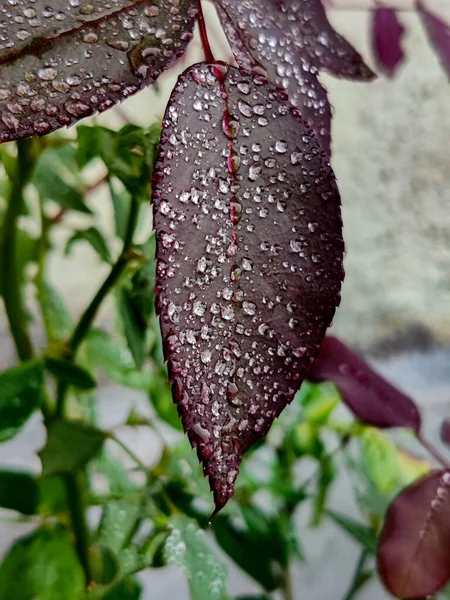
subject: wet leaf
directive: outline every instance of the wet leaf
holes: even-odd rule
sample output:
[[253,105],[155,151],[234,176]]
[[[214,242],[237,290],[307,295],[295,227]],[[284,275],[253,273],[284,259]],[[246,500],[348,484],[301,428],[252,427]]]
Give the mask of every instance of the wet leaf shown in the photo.
[[372,44],[377,65],[387,76],[392,77],[404,58],[404,53],[402,47],[402,40],[405,30],[398,18],[396,11],[390,8],[377,7],[373,12],[372,17]]
[[292,103],[299,109],[303,117],[313,128],[325,151],[330,155],[330,132],[331,110],[325,89],[318,79],[318,72],[325,70],[336,76],[360,80],[371,80],[374,75],[353,47],[330,26],[321,0],[218,0],[221,21],[239,66],[248,70],[266,73],[269,80],[286,90]]
[[381,579],[388,589],[396,596],[405,600],[422,598],[433,594],[442,588],[450,578],[450,471],[436,471],[402,491],[390,506],[387,512],[384,528],[380,536],[378,552],[378,568]]
[[122,0],[112,3],[103,0],[93,3],[68,3],[62,0],[50,0],[30,9],[24,20],[22,3],[8,7],[0,55],[1,77],[0,98],[0,143],[36,134],[42,135],[61,127],[71,125],[81,118],[107,109],[151,83],[183,54],[191,38],[196,14],[195,2],[191,0]]
[[72,385],[77,388],[86,390],[96,387],[96,380],[88,370],[68,360],[45,356],[45,366],[57,379],[69,385]]
[[190,68],[180,78],[167,110],[153,185],[154,222],[157,233],[157,305],[174,394],[185,427],[210,479],[217,508],[221,508],[232,494],[242,454],[268,431],[272,421],[293,398],[306,374],[338,304],[341,281],[343,248],[339,195],[329,163],[313,133],[275,87],[260,78],[240,73],[237,69],[204,64]]
[[7,554],[0,568],[0,600],[30,600],[36,598],[40,600],[82,600],[84,596],[84,575],[72,543],[67,534],[61,527],[43,528],[32,534],[16,541]]
[[40,406],[41,400],[41,390],[43,382],[43,366],[42,361],[30,360],[0,373],[0,441],[4,441],[11,438],[15,435],[36,409]]
[[47,476],[57,474],[68,473],[78,468],[83,466],[97,454],[100,452],[105,438],[105,434],[92,426],[82,422],[72,421],[55,421],[49,426],[47,441],[45,447],[40,451],[39,455],[41,459],[43,475]]
[[112,261],[110,252],[104,236],[96,227],[90,227],[86,229],[76,231],[69,239],[66,244],[64,252],[67,256],[70,253],[74,244],[80,241],[85,241],[93,248],[102,260],[110,264]]
[[307,378],[314,382],[331,381],[336,384],[346,404],[359,420],[370,425],[383,428],[396,427],[404,427],[413,429],[416,433],[420,431],[421,419],[419,411],[413,400],[394,387],[378,374],[356,353],[336,338],[332,336],[327,336],[322,344],[318,356],[312,365]]
[[440,435],[442,442],[449,446],[450,446],[450,419],[446,419],[442,422],[441,426]]
[[426,6],[419,0],[417,0],[417,10],[418,10],[424,26],[427,32],[430,42],[441,62],[441,63],[447,74],[450,78],[450,23],[444,21],[431,12],[429,12]]
[[225,567],[220,563],[207,543],[205,534],[193,520],[180,514],[172,517],[172,530],[165,543],[164,554],[168,563],[177,565],[185,570],[188,580],[192,600],[226,600],[226,581],[227,573]]

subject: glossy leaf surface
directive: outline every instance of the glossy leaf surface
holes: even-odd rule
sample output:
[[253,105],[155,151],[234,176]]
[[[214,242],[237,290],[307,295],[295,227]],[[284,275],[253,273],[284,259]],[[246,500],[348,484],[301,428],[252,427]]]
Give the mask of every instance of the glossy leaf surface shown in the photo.
[[380,576],[385,585],[395,596],[406,600],[423,598],[433,594],[443,587],[450,577],[450,471],[436,471],[402,491],[388,509],[384,527],[379,540],[378,561],[378,568]]
[[223,506],[232,493],[242,454],[268,431],[273,420],[292,399],[318,349],[339,301],[343,252],[339,195],[329,163],[315,136],[281,92],[260,76],[245,75],[233,68],[203,64],[192,67],[181,76],[166,113],[161,144],[153,184],[154,222],[157,233],[157,305],[175,398],[192,444],[196,446],[214,491],[217,509]]
[[395,10],[389,8],[379,7],[373,11],[372,20],[372,42],[376,61],[379,68],[388,76],[393,76],[396,70],[404,58],[404,53],[402,47],[402,40],[405,30],[399,19]]
[[312,365],[307,378],[315,382],[330,381],[334,382],[342,395],[344,401],[357,418],[364,423],[378,427],[408,427],[419,433],[421,423],[421,419],[419,411],[413,400],[404,394],[379,375],[368,365],[364,359],[335,337],[327,336],[322,344],[318,356]]
[[218,0],[219,14],[230,44],[240,67],[259,72],[264,71],[269,80],[286,90],[291,100],[314,130],[325,151],[330,155],[330,132],[331,110],[325,89],[318,79],[318,72],[323,69],[336,76],[369,81],[374,75],[353,47],[331,27],[320,0],[296,0],[288,2],[284,0]]
[[92,3],[67,2],[63,0],[39,0],[25,9],[22,2],[9,4],[1,16],[6,24],[0,36],[0,143],[36,134],[41,135],[76,122],[81,118],[106,109],[150,84],[182,54],[191,38],[196,12],[194,0],[114,0],[110,2],[103,0]]

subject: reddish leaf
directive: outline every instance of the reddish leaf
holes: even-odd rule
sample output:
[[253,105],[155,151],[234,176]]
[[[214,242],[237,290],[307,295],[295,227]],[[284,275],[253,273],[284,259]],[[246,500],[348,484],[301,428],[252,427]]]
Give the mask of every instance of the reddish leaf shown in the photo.
[[450,419],[446,419],[442,422],[441,427],[440,436],[443,443],[450,446]]
[[285,98],[285,94],[259,76],[253,77],[228,66],[203,64],[192,67],[182,75],[172,95],[164,120],[160,151],[153,183],[154,221],[157,232],[157,306],[174,392],[184,426],[210,478],[217,509],[223,507],[232,493],[242,454],[269,430],[271,423],[296,393],[319,346],[339,300],[343,252],[339,195],[329,163],[314,135]]
[[450,578],[450,471],[435,471],[402,491],[388,508],[384,527],[379,540],[378,555],[378,570],[384,585],[397,597],[405,600],[423,598],[432,595],[442,588]]
[[418,433],[421,425],[421,419],[419,411],[412,399],[405,395],[372,370],[368,364],[357,354],[347,346],[333,336],[327,336],[322,344],[318,356],[312,365],[307,378],[314,382],[331,381],[335,383],[343,397],[344,401],[357,418],[363,422],[380,428],[401,427],[408,427]]
[[393,76],[397,68],[404,58],[404,54],[401,44],[405,30],[398,18],[396,11],[392,9],[379,7],[373,11],[372,22],[372,42],[376,61],[379,68],[388,76]]
[[418,10],[431,43],[435,50],[446,72],[450,77],[450,24],[443,21],[427,10],[424,4],[419,0],[417,0],[417,10]]
[[151,83],[183,53],[192,34],[196,14],[195,0],[116,0],[112,2],[101,0],[94,3],[69,3],[65,0],[49,0],[24,8],[23,2],[9,4],[2,15],[4,25],[0,38],[0,143],[36,134],[44,134],[74,122],[97,111],[103,111]]
[[217,0],[221,20],[239,65],[244,68],[259,71],[263,69],[269,80],[287,90],[291,101],[301,111],[303,118],[309,122],[320,140],[325,151],[330,155],[330,132],[331,110],[325,89],[317,78],[320,69],[324,69],[335,75],[354,79],[371,80],[374,75],[351,45],[331,27],[320,0],[297,0],[286,2],[282,0]]

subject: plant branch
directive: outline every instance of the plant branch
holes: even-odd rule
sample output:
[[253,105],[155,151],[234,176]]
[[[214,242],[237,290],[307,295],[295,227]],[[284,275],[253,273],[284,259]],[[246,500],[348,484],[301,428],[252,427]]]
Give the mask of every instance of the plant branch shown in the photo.
[[[119,257],[112,267],[110,272],[81,317],[66,345],[70,360],[73,360],[79,347],[85,338],[89,331],[100,307],[106,297],[120,278],[129,260],[129,252],[131,248],[134,232],[137,222],[139,210],[139,200],[133,196],[132,198],[125,237],[122,251]],[[57,388],[57,397],[56,416],[62,417],[64,411],[65,399],[67,391],[67,385],[63,382],[59,382]]]
[[198,21],[201,39],[205,58],[206,61],[211,63],[215,62],[215,58],[212,52],[209,41],[203,12],[202,7],[201,0],[197,0],[198,16]]
[[18,153],[14,178],[11,184],[11,190],[8,200],[8,205],[3,226],[3,243],[0,268],[3,280],[3,299],[11,333],[19,359],[23,361],[33,357],[33,349],[27,326],[27,317],[22,292],[21,278],[23,274],[17,270],[18,262],[17,258],[18,244],[17,236],[18,228],[18,220],[22,212],[24,204],[24,189],[29,180],[33,170],[35,161],[32,151],[32,141],[27,140],[17,142]]
[[450,461],[438,450],[434,447],[432,443],[427,440],[421,433],[416,433],[416,437],[419,442],[428,453],[435,458],[436,461],[442,465],[445,469],[450,469]]
[[75,545],[80,562],[85,574],[86,584],[88,586],[92,579],[89,554],[90,540],[90,535],[86,519],[86,502],[83,482],[81,481],[82,473],[70,473],[63,476],[64,483],[66,488],[72,527],[75,537]]
[[363,572],[366,562],[369,556],[367,549],[363,549],[358,562],[348,591],[343,600],[353,600],[356,594],[361,587],[361,576]]
[[148,475],[149,469],[139,458],[132,450],[117,437],[113,433],[109,433],[107,437],[115,442],[119,446],[120,446],[127,455],[134,461],[141,471],[142,471]]
[[289,564],[283,566],[281,577],[280,589],[282,593],[285,600],[294,600],[295,598],[290,575],[290,571]]

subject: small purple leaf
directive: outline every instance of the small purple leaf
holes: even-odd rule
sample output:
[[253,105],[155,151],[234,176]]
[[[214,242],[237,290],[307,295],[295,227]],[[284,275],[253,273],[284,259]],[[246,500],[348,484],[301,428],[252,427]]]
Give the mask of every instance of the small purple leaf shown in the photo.
[[403,490],[392,503],[388,509],[383,530],[380,536],[378,548],[378,569],[381,579],[390,592],[398,598],[406,600],[420,599],[433,595],[443,587],[450,578],[450,470],[435,471]]
[[330,154],[330,136],[331,110],[325,89],[318,79],[318,72],[323,69],[337,76],[370,81],[375,76],[353,47],[331,27],[322,4],[320,0],[296,0],[288,2],[281,0],[216,0],[224,30],[240,67],[258,72],[263,71],[271,81],[288,92],[291,101],[314,130],[325,151]]
[[450,446],[450,419],[448,418],[443,421],[441,425],[440,436],[443,443],[449,446]]
[[404,427],[410,428],[419,433],[421,425],[421,419],[419,411],[413,400],[398,390],[379,375],[357,354],[347,346],[333,336],[327,336],[324,341],[317,357],[313,363],[308,375],[308,379],[314,382],[331,381],[335,383],[342,395],[344,401],[357,418],[364,423],[381,428]]
[[342,276],[343,241],[341,234],[340,199],[331,167],[316,138],[281,92],[264,79],[218,63],[214,65],[204,63],[188,69],[180,78],[167,108],[153,185],[154,224],[157,232],[157,306],[175,399],[185,428],[209,478],[218,510],[231,498],[243,453],[268,431],[274,419],[291,400],[298,389],[318,349],[338,303]]
[[404,58],[404,54],[401,44],[405,30],[398,18],[396,11],[392,9],[379,7],[373,11],[372,22],[372,42],[376,61],[380,70],[384,72],[387,76],[392,77],[400,64]]
[[36,134],[41,135],[74,123],[84,117],[107,109],[151,83],[182,55],[192,35],[196,14],[195,0],[133,0],[121,0],[113,3],[103,0],[91,4],[83,2],[69,3],[65,0],[50,0],[24,10],[22,2],[10,4],[4,16],[0,52],[0,143]]
[[417,9],[421,17],[424,26],[427,32],[431,44],[435,50],[443,66],[443,67],[450,78],[450,24],[443,21],[432,13],[428,11],[424,4],[419,0],[417,0]]

